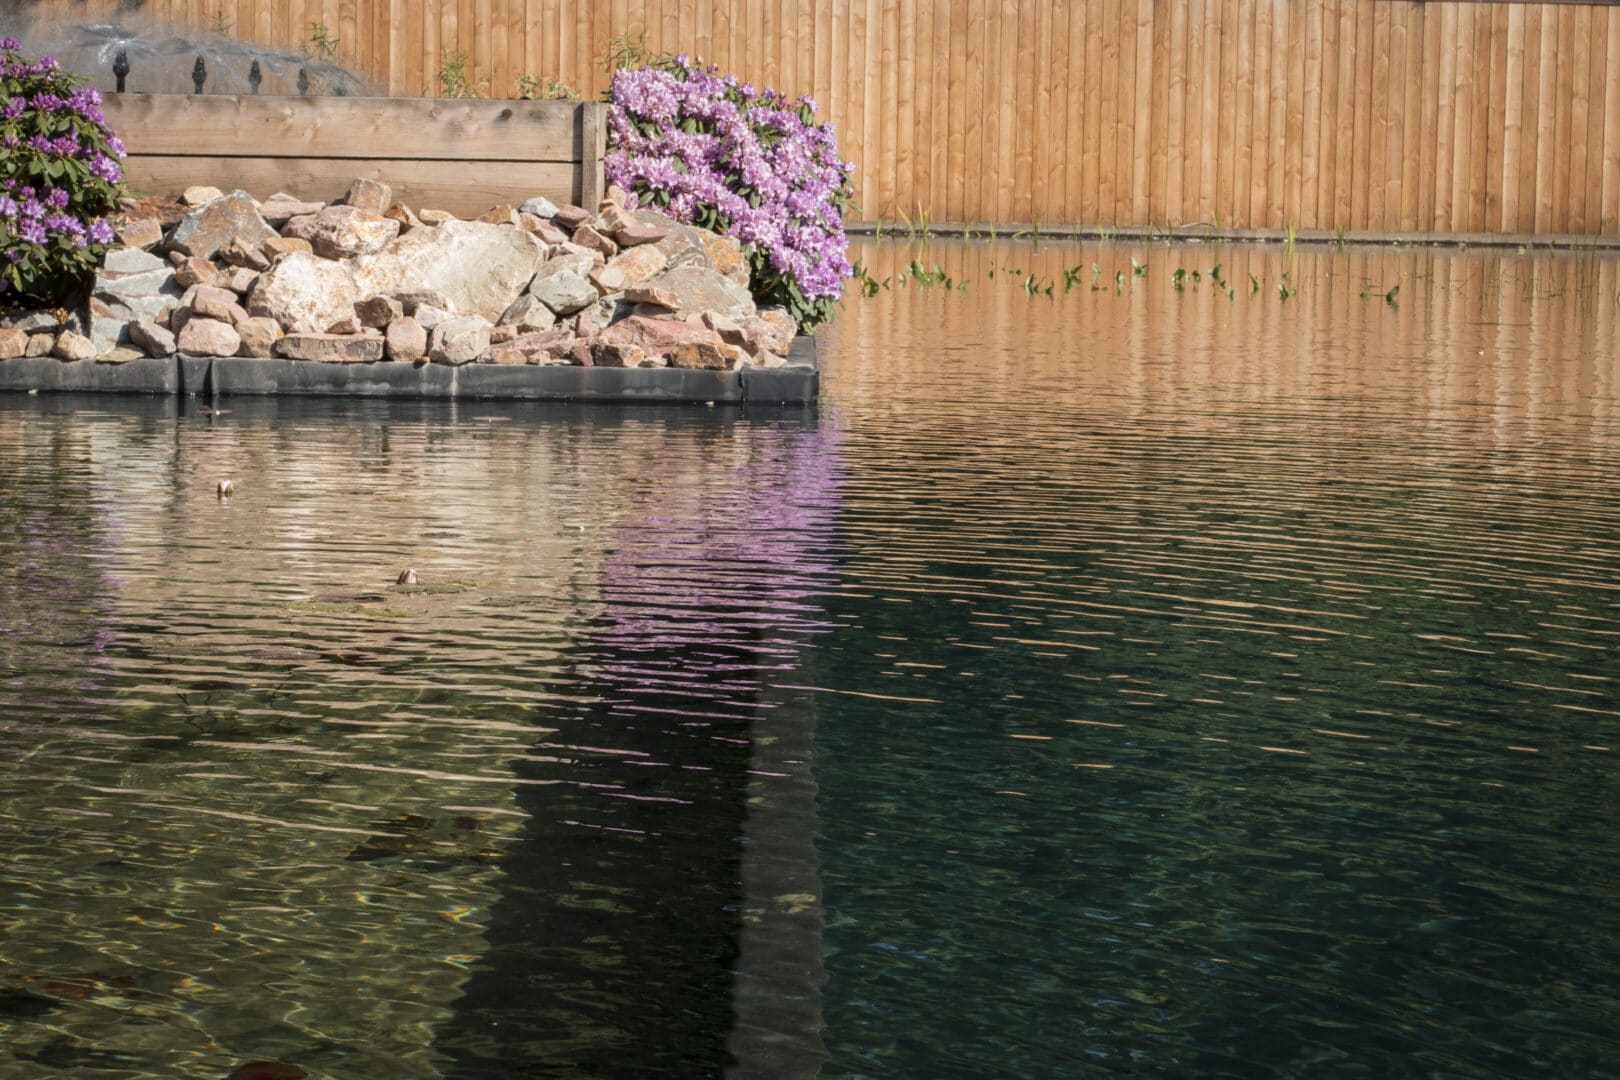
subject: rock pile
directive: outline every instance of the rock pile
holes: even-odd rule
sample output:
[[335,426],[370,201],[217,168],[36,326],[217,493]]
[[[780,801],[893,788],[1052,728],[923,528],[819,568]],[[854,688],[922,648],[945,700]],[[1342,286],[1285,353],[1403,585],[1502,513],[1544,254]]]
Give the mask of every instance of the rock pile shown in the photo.
[[243,192],[191,187],[180,199],[127,200],[119,247],[108,253],[85,309],[66,316],[40,311],[0,320],[0,357],[53,355],[66,359],[120,360],[171,355],[274,357],[330,363],[379,361],[736,369],[745,366],[781,367],[797,328],[783,308],[756,308],[748,288],[748,265],[736,240],[677,222],[652,210],[625,210],[623,194],[613,187],[595,211],[540,199],[494,208],[474,221],[397,202],[387,184],[361,179],[336,204],[305,202],[281,193],[261,202]]

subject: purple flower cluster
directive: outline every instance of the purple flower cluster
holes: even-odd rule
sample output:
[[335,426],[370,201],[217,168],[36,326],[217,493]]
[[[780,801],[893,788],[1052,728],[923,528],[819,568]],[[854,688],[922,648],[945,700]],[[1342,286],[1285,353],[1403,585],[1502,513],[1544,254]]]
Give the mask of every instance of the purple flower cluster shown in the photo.
[[663,65],[615,71],[610,89],[609,152],[605,160],[605,176],[645,205],[658,206],[675,219],[696,223],[736,237],[748,252],[754,269],[754,291],[762,301],[787,305],[805,330],[827,317],[851,270],[841,215],[851,200],[851,165],[838,158],[831,124],[814,122],[815,102],[807,97],[789,99],[768,88],[761,91],[713,68],[700,69],[683,55]]
[[59,296],[96,267],[102,250],[114,240],[114,231],[106,216],[116,208],[125,149],[107,126],[99,91],[80,85],[49,55],[33,62],[19,55],[20,42],[0,38],[0,149],[0,242],[7,260],[0,268],[0,293],[11,291],[43,297]]

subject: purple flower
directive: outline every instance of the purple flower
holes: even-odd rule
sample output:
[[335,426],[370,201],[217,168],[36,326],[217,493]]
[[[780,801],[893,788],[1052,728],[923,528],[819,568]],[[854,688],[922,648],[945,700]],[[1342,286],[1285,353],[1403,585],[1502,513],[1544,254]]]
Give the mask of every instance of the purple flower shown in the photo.
[[97,244],[107,245],[112,243],[115,237],[114,230],[105,218],[98,218],[89,225],[88,234],[91,241]]

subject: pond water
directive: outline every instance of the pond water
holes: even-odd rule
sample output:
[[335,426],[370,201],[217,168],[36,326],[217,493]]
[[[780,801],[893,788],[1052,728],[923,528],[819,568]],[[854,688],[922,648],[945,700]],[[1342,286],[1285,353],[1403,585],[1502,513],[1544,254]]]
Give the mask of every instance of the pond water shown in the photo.
[[[1554,254],[936,243],[859,248],[879,288],[821,333],[825,398],[816,410],[236,402],[0,397],[0,1078],[220,1078],[250,1059],[293,1062],[316,1077],[1596,1076],[1620,1071],[1620,857],[1612,841],[1620,731],[1620,274],[1615,263]],[[913,259],[952,283],[898,283]]]

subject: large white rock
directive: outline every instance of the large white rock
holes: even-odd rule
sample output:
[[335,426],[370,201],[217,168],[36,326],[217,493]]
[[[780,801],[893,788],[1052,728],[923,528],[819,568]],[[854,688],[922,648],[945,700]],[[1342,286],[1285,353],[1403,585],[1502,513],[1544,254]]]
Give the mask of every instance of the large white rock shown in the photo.
[[532,235],[511,227],[473,221],[448,220],[436,228],[415,229],[387,245],[381,252],[354,260],[355,276],[364,296],[428,289],[440,293],[457,313],[477,315],[493,325],[527,287],[544,255],[544,245]]
[[294,252],[283,257],[259,277],[247,299],[247,307],[250,315],[274,318],[288,333],[318,333],[342,319],[353,316],[355,302],[377,291],[357,283],[354,262],[322,259],[311,253]]

